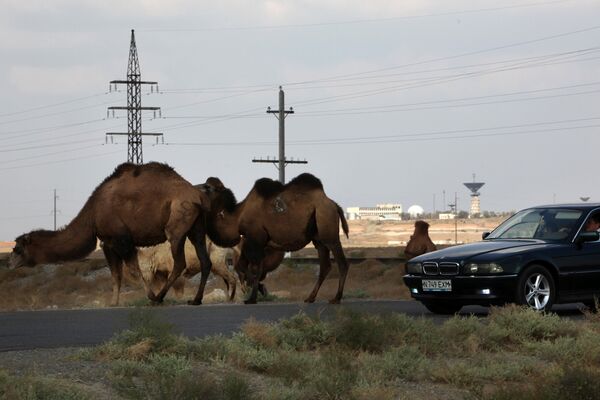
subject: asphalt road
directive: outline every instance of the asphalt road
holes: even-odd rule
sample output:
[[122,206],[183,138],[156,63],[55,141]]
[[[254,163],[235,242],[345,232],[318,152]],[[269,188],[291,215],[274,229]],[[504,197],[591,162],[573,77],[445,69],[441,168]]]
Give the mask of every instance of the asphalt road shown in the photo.
[[[105,309],[58,310],[15,312],[0,312],[0,351],[22,350],[41,348],[74,347],[97,345],[109,339],[116,333],[129,327],[129,318],[132,308],[109,308]],[[292,316],[302,311],[310,315],[319,314],[324,317],[332,315],[338,310],[345,307],[364,312],[373,313],[399,312],[412,316],[426,316],[442,323],[447,317],[430,314],[420,303],[413,301],[353,301],[345,300],[342,305],[337,306],[326,303],[305,304],[301,303],[265,303],[256,305],[228,304],[192,306],[163,306],[152,308],[161,318],[173,324],[176,331],[189,337],[199,337],[221,333],[226,335],[238,330],[242,323],[252,317],[259,321],[275,321]],[[554,308],[559,315],[569,318],[582,318],[578,305],[561,305]],[[488,314],[485,307],[463,307],[461,314],[466,315],[473,314],[484,317]]]

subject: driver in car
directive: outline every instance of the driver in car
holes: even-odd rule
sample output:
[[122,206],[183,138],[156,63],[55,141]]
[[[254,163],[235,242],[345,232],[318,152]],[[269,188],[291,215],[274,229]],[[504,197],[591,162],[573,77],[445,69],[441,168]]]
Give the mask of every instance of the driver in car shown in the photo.
[[587,220],[584,226],[584,230],[587,232],[600,231],[600,214],[594,214]]

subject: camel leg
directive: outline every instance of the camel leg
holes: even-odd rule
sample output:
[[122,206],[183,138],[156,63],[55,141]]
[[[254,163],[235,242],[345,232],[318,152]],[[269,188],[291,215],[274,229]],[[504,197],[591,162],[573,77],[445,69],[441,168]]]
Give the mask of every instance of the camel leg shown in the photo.
[[185,255],[184,253],[185,237],[181,237],[179,238],[170,240],[172,256],[174,261],[174,266],[165,284],[158,294],[150,296],[148,296],[151,301],[158,303],[162,303],[166,294],[170,288],[179,277],[186,267]]
[[258,290],[262,295],[266,297],[268,295],[268,291],[266,287],[263,283],[259,283],[258,286]]
[[261,264],[250,263],[248,272],[249,278],[252,283],[252,287],[250,295],[244,302],[246,304],[257,304],[257,298],[260,282],[260,277],[262,274],[262,268]]
[[119,303],[119,299],[122,276],[123,261],[111,247],[105,243],[102,249],[110,269],[112,280],[112,299],[110,305],[113,306],[117,306]]
[[339,272],[339,282],[338,289],[337,293],[335,297],[329,301],[332,304],[339,304],[342,298],[346,278],[349,270],[349,266],[342,248],[341,243],[337,242],[335,245],[329,246],[332,252],[335,260],[338,266]]
[[313,303],[320,288],[324,280],[325,280],[331,269],[330,252],[329,248],[322,243],[314,239],[313,243],[318,252],[319,257],[320,269],[318,279],[312,291],[308,297],[304,301],[308,303]]
[[141,276],[144,286],[146,294],[149,298],[154,295],[153,287],[152,282],[148,281],[148,277],[142,272],[139,266],[137,255],[137,250],[135,255],[131,257],[127,260],[125,262],[130,270],[131,271],[137,271]]
[[239,254],[237,260],[234,265],[234,269],[239,279],[242,291],[245,294],[248,290],[247,276],[249,268],[249,264],[247,259]]
[[251,292],[249,297],[243,302],[246,304],[256,304],[257,300],[258,288],[262,274],[262,262],[265,257],[265,249],[264,245],[246,238],[243,244],[240,259],[244,258],[248,261],[247,276],[247,282],[251,283]]
[[201,264],[201,281],[197,292],[193,300],[187,302],[192,305],[198,305],[202,304],[203,296],[208,277],[212,268],[212,263],[208,254],[206,244],[206,237],[204,233],[194,232],[188,235],[188,237],[194,246],[198,258]]

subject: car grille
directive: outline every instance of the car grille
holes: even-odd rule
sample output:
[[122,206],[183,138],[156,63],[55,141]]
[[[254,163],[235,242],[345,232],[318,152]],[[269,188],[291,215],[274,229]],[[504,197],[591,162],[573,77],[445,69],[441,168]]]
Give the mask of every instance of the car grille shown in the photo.
[[426,275],[438,275],[439,271],[438,264],[434,262],[424,262],[423,265],[423,270]]
[[423,266],[423,270],[426,275],[457,275],[459,271],[459,263],[445,262],[440,263],[434,262],[425,262],[421,265]]
[[459,271],[459,264],[457,263],[453,263],[445,262],[439,264],[439,268],[441,276],[442,275],[457,275]]

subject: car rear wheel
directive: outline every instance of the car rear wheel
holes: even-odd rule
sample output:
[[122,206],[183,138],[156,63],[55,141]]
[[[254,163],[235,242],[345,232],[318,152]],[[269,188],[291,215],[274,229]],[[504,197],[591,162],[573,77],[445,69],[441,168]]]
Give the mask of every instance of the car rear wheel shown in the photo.
[[550,273],[545,267],[538,265],[533,265],[526,268],[519,277],[516,296],[516,301],[518,304],[525,305],[537,311],[546,311],[550,310],[554,302],[556,295],[555,284],[554,279]]
[[447,315],[451,315],[457,313],[463,306],[459,304],[449,301],[429,301],[427,302],[423,302],[424,306],[431,312],[437,314]]

